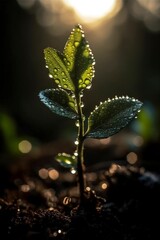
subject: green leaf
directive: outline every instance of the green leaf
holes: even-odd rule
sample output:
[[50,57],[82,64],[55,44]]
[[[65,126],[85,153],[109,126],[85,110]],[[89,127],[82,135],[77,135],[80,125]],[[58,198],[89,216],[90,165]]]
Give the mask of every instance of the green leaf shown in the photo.
[[64,62],[68,71],[69,71],[71,77],[77,89],[82,90],[80,89],[90,88],[92,83],[92,79],[94,76],[94,67],[95,61],[92,53],[87,41],[86,41],[82,27],[78,24],[73,31],[72,31],[66,44],[63,52],[64,56]]
[[67,69],[66,68],[65,64],[63,62],[63,56],[61,53],[54,49],[50,48],[45,48],[47,49],[44,49],[45,60],[46,62],[46,66],[49,70],[49,77],[53,78],[56,84],[58,84],[58,86],[63,88],[64,89],[74,91],[75,89],[75,87],[69,74]]
[[117,133],[118,132],[128,124],[137,114],[140,110],[142,106],[141,102],[133,98],[129,98],[128,96],[126,97],[116,97],[112,100],[108,99],[108,100],[102,103],[97,107],[95,109],[91,114],[89,117],[88,122],[88,129],[86,135],[86,137],[97,138],[106,138]]
[[65,90],[61,89],[48,89],[41,91],[39,94],[40,99],[50,110],[59,115],[73,119],[78,119],[76,104],[74,100]]
[[60,153],[55,157],[56,161],[58,161],[63,167],[70,168],[75,168],[77,163],[77,161],[76,157],[69,154],[64,153]]

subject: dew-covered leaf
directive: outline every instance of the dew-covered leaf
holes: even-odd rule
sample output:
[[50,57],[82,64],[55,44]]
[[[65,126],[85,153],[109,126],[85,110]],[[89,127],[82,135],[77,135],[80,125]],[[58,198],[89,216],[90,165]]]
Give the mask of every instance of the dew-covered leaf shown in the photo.
[[58,86],[63,88],[64,89],[74,91],[75,89],[75,87],[73,83],[69,73],[67,70],[65,65],[63,61],[63,55],[58,51],[52,48],[48,48],[44,49],[45,60],[46,62],[46,66],[49,70],[49,77],[54,79],[55,83],[59,85]]
[[65,90],[61,89],[48,89],[41,91],[39,94],[40,99],[50,110],[59,115],[73,119],[78,119],[78,117],[76,105],[74,100]]
[[102,103],[97,107],[95,109],[91,114],[89,117],[88,122],[88,129],[86,135],[86,137],[97,138],[106,138],[117,133],[118,132],[128,124],[137,114],[140,110],[142,106],[142,103],[136,99],[132,98],[131,98],[127,97],[116,97],[113,99],[109,99],[106,101]]
[[79,25],[74,28],[69,37],[67,42],[66,43],[63,53],[64,55],[64,59],[63,59],[67,69],[68,70],[73,81],[77,89],[82,90],[80,89],[90,88],[92,83],[92,79],[94,76],[94,67],[95,61],[92,53],[88,43],[85,38],[84,33],[81,26]]
[[75,156],[73,154],[73,156],[69,154],[65,153],[59,153],[55,158],[60,164],[61,165],[64,167],[69,168],[76,168],[77,161]]

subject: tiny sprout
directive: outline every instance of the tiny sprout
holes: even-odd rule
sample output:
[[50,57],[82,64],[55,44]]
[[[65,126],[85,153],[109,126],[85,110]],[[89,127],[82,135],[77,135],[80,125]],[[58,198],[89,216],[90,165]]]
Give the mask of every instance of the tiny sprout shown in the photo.
[[[107,138],[117,133],[122,129],[129,124],[131,120],[136,118],[143,104],[138,100],[131,97],[125,96],[110,98],[96,106],[94,110],[90,113],[88,119],[84,116],[83,111],[84,104],[82,100],[84,92],[84,90],[90,89],[92,85],[92,81],[95,71],[94,67],[95,63],[94,57],[85,36],[81,26],[77,24],[71,33],[66,43],[62,53],[50,47],[45,49],[44,50],[45,65],[49,72],[49,77],[54,81],[58,88],[42,90],[39,94],[40,100],[53,112],[59,115],[75,120],[75,124],[78,130],[77,136],[75,142],[76,149],[73,155],[65,153],[60,153],[54,158],[64,167],[69,168],[72,174],[77,174],[78,178],[80,198],[80,205],[84,207],[86,200],[86,188],[84,173],[84,161],[83,157],[84,149],[84,140],[87,138],[91,138],[102,139]],[[84,129],[86,125],[88,129]]]

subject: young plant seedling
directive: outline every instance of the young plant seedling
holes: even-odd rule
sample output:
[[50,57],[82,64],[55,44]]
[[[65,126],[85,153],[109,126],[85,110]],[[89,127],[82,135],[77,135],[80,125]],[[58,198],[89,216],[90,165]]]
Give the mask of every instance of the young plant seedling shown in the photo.
[[[44,90],[39,93],[40,100],[53,112],[57,114],[74,120],[78,129],[77,137],[75,142],[76,146],[76,149],[73,155],[66,153],[60,153],[54,158],[63,166],[77,171],[80,197],[80,205],[84,205],[86,198],[86,185],[84,175],[84,159],[83,155],[84,151],[84,140],[87,138],[94,138],[98,139],[107,138],[115,134],[128,125],[130,121],[136,117],[142,106],[142,102],[134,98],[127,97],[116,97],[112,99],[108,99],[97,106],[95,108],[88,118],[84,117],[83,110],[84,103],[82,102],[84,90],[91,88],[95,70],[94,71],[95,60],[92,53],[81,26],[77,24],[71,33],[64,48],[63,53],[60,52],[55,49],[49,47],[44,50],[44,54],[46,63],[46,67],[49,71],[49,77],[52,78],[57,85],[57,88]],[[85,129],[86,124],[87,122],[87,129]]]

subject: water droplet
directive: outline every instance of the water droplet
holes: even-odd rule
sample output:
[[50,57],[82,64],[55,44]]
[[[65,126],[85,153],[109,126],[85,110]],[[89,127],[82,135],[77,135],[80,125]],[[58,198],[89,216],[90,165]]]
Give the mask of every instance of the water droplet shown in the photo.
[[67,63],[68,67],[70,64],[70,62],[68,60]]
[[81,108],[83,108],[84,107],[84,103],[82,101],[81,103]]
[[64,72],[61,73],[63,77],[65,74]]
[[45,67],[48,69],[48,68],[47,64]]
[[64,88],[67,89],[68,87],[68,85],[66,84],[64,84]]
[[78,156],[78,154],[76,150],[74,153],[74,156]]
[[91,84],[86,87],[88,89],[90,89],[92,85],[92,84]]
[[74,46],[77,47],[79,46],[79,42],[75,41],[77,42],[74,42]]
[[83,96],[83,92],[81,90],[80,95],[81,99]]
[[79,84],[83,83],[82,79],[80,79],[79,82]]
[[71,161],[67,159],[65,159],[65,163],[68,165],[72,164],[71,163]]
[[57,78],[58,77],[57,74],[54,74],[54,78]]
[[84,88],[86,88],[86,84],[83,83],[82,86]]
[[57,68],[54,68],[54,72],[57,72],[58,71]]
[[66,80],[65,78],[62,79],[64,83]]
[[75,168],[71,168],[70,172],[73,174],[76,174],[76,169]]
[[79,128],[79,120],[77,120],[75,124],[77,128],[78,126]]
[[55,83],[59,84],[60,82],[60,80],[59,79],[55,79]]
[[75,94],[72,94],[71,96],[74,100],[75,98]]
[[88,85],[92,82],[90,80],[86,78],[84,83],[87,85]]
[[76,144],[74,145],[78,145],[79,143],[79,141],[77,139],[74,143]]
[[53,78],[54,77],[50,74],[49,73],[49,78]]

